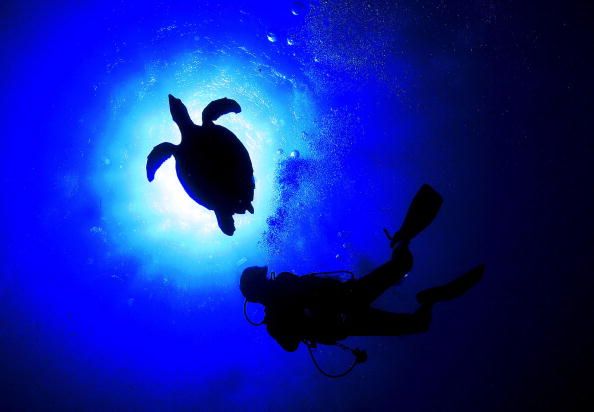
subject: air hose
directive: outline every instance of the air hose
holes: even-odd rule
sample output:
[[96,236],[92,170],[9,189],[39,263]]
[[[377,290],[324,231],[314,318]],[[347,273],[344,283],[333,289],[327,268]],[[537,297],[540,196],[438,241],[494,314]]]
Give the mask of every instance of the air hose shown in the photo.
[[338,343],[334,343],[333,346],[336,346],[344,350],[348,350],[353,354],[354,358],[352,363],[347,369],[340,373],[336,374],[331,374],[322,369],[317,360],[313,352],[313,348],[315,348],[317,344],[304,340],[303,342],[307,347],[311,358],[314,365],[318,371],[326,377],[335,379],[343,377],[349,374],[354,369],[357,364],[364,363],[367,359],[367,351],[359,349],[354,349],[342,344]]
[[244,301],[243,310],[245,319],[252,325],[255,326],[260,326],[264,325],[265,321],[263,318],[263,320],[259,322],[255,322],[250,319],[247,313],[247,305],[248,301],[246,298]]

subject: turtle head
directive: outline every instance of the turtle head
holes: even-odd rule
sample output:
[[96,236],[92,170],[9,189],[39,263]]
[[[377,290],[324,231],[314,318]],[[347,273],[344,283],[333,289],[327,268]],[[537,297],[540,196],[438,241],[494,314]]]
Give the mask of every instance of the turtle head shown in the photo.
[[169,100],[170,112],[172,116],[173,121],[181,128],[188,125],[193,124],[189,115],[188,111],[186,107],[181,100],[170,94],[168,96]]

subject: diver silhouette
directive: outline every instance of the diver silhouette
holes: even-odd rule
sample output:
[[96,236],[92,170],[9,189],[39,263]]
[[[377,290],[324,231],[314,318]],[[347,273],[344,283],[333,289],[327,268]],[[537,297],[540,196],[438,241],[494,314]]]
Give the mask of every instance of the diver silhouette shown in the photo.
[[176,169],[179,180],[186,192],[194,201],[215,213],[219,228],[227,235],[232,236],[235,230],[233,214],[243,214],[247,211],[254,213],[252,204],[255,187],[252,163],[248,152],[239,139],[225,127],[212,123],[221,116],[230,112],[241,113],[241,108],[236,101],[225,98],[211,101],[202,112],[202,126],[195,125],[190,118],[187,108],[181,101],[170,94],[169,99],[170,110],[173,120],[179,127],[182,140],[178,146],[167,142],[155,146],[148,156],[146,168],[148,180],[152,182],[159,167],[172,155],[176,158]]
[[[333,345],[349,336],[394,336],[426,332],[430,326],[432,307],[436,303],[457,298],[474,286],[483,277],[484,267],[480,265],[447,284],[422,291],[416,295],[420,306],[414,313],[393,313],[371,307],[372,303],[389,288],[401,281],[412,268],[413,258],[409,248],[409,242],[433,221],[442,203],[441,196],[428,185],[423,185],[414,198],[401,227],[393,237],[386,232],[394,251],[390,260],[363,277],[342,282],[336,279],[320,277],[315,274],[300,276],[284,271],[274,278],[267,278],[267,267],[251,267],[244,270],[240,282],[240,289],[247,302],[261,303],[265,308],[264,323],[269,334],[287,351],[295,351],[301,342],[309,346],[319,344]],[[352,351],[356,357],[363,352]]]

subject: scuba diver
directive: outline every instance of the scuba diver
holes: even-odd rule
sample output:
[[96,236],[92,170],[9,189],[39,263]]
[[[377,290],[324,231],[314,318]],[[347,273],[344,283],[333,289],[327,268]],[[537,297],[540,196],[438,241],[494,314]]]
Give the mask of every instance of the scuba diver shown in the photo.
[[[433,221],[442,203],[442,197],[428,185],[423,185],[413,199],[401,228],[392,236],[386,231],[393,250],[390,260],[361,278],[344,281],[312,274],[300,276],[287,272],[268,278],[267,267],[249,267],[242,272],[239,288],[247,301],[264,305],[265,314],[262,324],[266,325],[268,333],[287,351],[295,351],[302,342],[310,349],[318,344],[336,345],[346,349],[351,349],[337,342],[351,336],[395,336],[425,332],[430,326],[432,308],[435,303],[454,299],[462,295],[481,280],[485,267],[480,265],[447,284],[420,291],[416,297],[420,306],[414,313],[395,313],[373,308],[372,303],[390,287],[400,282],[412,268],[413,258],[409,248],[410,241]],[[356,359],[354,365],[366,361],[366,352],[356,349],[351,350]],[[312,353],[312,358],[320,371],[331,378],[345,375],[330,375],[321,370]]]

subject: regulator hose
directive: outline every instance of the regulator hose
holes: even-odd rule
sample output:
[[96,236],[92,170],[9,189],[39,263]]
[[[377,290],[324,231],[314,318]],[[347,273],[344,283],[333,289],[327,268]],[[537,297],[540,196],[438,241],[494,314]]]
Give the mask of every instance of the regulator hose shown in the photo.
[[338,342],[332,345],[339,347],[344,350],[348,350],[353,354],[354,358],[352,363],[347,369],[340,373],[336,374],[332,374],[327,372],[321,367],[317,361],[312,349],[316,347],[315,343],[310,342],[304,340],[303,342],[307,347],[311,358],[314,365],[318,371],[326,377],[336,379],[341,378],[349,374],[354,369],[357,364],[364,363],[367,359],[367,352],[364,350],[351,348]]
[[245,318],[248,322],[249,323],[254,326],[260,326],[264,324],[265,322],[264,318],[263,320],[259,322],[255,322],[250,319],[247,313],[247,304],[248,302],[247,297],[244,301],[243,310],[244,316]]

